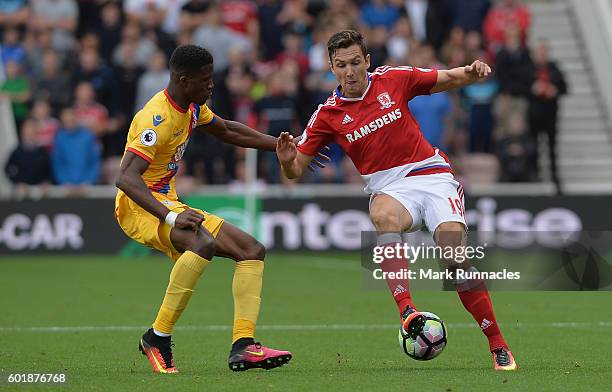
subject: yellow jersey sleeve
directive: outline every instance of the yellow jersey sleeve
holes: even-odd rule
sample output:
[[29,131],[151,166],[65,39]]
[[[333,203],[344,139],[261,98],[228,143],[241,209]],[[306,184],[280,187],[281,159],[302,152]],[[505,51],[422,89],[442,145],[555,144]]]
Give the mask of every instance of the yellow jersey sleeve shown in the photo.
[[199,116],[198,119],[197,126],[203,125],[207,125],[212,124],[215,120],[215,116],[214,114],[206,104],[200,106]]
[[152,115],[148,115],[142,112],[134,118],[129,131],[126,149],[138,155],[150,163],[153,161],[158,152],[162,152],[167,146],[171,132],[170,121],[157,121]]

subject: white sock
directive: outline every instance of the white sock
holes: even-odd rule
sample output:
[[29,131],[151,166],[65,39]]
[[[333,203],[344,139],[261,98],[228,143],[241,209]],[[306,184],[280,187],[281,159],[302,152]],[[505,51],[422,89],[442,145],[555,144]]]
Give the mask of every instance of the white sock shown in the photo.
[[161,337],[168,337],[172,335],[170,334],[165,333],[155,330],[157,329],[153,329],[154,334]]

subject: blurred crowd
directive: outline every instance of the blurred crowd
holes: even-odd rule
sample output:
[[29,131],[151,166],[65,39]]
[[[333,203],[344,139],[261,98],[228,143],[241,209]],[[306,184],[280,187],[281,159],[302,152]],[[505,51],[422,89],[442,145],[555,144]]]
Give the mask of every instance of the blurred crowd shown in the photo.
[[[209,105],[220,117],[236,120],[275,136],[286,129],[299,136],[312,111],[328,97],[337,84],[328,66],[326,43],[331,33],[348,28],[359,29],[366,37],[371,56],[371,70],[384,64],[440,68],[460,67],[480,58],[493,66],[494,77],[457,91],[415,98],[409,104],[427,139],[450,155],[458,173],[466,183],[503,181],[510,182],[538,181],[538,137],[545,134],[550,146],[553,180],[557,181],[554,149],[558,98],[567,91],[562,74],[550,58],[546,41],[528,48],[531,18],[528,8],[518,0],[223,0],[128,0],[122,1],[78,0],[1,0],[0,5],[0,44],[4,78],[0,86],[0,97],[10,99],[20,143],[6,164],[6,174],[24,193],[30,184],[64,184],[69,194],[81,195],[90,184],[114,184],[132,116],[158,91],[165,87],[169,78],[167,59],[176,45],[194,43],[207,48],[215,58],[215,90]],[[245,176],[245,149],[225,145],[208,135],[194,134],[181,166],[179,188],[187,191],[200,184],[229,184],[240,190]],[[318,183],[361,183],[359,175],[337,146],[330,146],[331,164],[303,180]],[[274,153],[260,153],[257,171],[262,185],[283,182]]]

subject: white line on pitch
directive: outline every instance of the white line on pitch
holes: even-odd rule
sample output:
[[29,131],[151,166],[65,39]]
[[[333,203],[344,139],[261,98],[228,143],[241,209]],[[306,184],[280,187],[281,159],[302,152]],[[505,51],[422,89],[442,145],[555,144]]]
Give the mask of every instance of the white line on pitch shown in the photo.
[[[305,324],[303,325],[265,325],[257,326],[257,330],[294,331],[314,331],[337,330],[368,330],[391,329],[399,328],[397,324]],[[150,326],[41,326],[39,327],[0,327],[0,333],[13,332],[103,332],[126,331],[139,331],[146,330]],[[612,327],[612,321],[599,321],[597,322],[561,322],[539,323],[507,323],[501,325],[506,327],[529,328],[559,328],[563,329],[586,328],[608,328]],[[177,326],[175,330],[192,331],[229,331],[233,328],[229,325],[202,325],[200,326]],[[474,323],[447,323],[448,328],[474,328],[478,326]]]

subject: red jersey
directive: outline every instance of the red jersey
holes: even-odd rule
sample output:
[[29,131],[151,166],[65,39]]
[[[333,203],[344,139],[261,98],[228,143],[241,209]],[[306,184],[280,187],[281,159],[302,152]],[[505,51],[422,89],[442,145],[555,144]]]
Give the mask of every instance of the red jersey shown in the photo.
[[300,152],[313,157],[323,146],[332,142],[338,143],[353,162],[367,184],[366,192],[375,192],[398,179],[413,175],[452,172],[450,165],[442,153],[432,147],[422,134],[419,127],[408,106],[408,101],[418,95],[428,95],[437,82],[437,71],[406,66],[393,67],[383,66],[368,74],[368,85],[363,95],[357,98],[345,98],[337,88],[331,97],[315,111],[309,121],[298,146]]
[[257,21],[257,10],[256,5],[249,1],[239,0],[231,0],[221,2],[222,21],[225,26],[238,33],[244,35],[248,35],[248,25],[253,21]]

